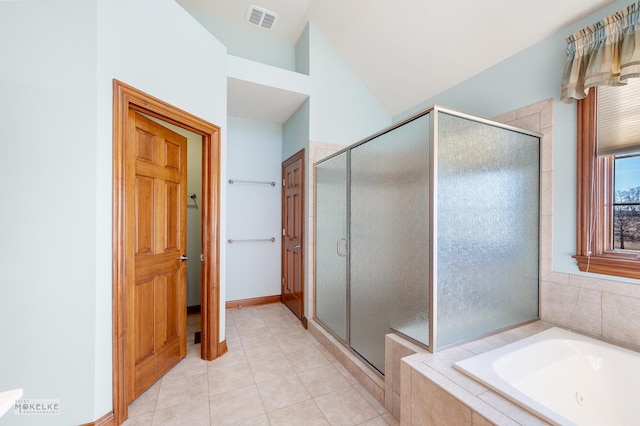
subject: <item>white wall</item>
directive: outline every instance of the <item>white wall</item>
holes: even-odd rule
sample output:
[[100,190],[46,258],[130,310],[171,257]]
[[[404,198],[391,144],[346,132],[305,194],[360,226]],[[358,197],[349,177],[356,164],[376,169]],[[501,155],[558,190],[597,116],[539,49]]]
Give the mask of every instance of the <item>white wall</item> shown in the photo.
[[220,243],[227,246],[227,300],[231,301],[266,296],[279,295],[281,291],[281,183],[282,125],[235,117],[228,117],[228,179],[275,182],[276,186],[247,184],[230,184],[225,181],[227,188],[227,236],[231,239],[259,239],[275,237],[275,242],[262,242],[228,243],[225,239]]
[[[96,388],[100,385],[93,373],[99,356],[95,342],[96,314],[96,173],[96,2],[83,0],[32,0],[17,2],[0,2],[0,51],[3,55],[0,70],[0,140],[2,163],[0,170],[0,265],[3,271],[0,283],[0,391],[23,387],[25,398],[51,398],[61,400],[61,413],[54,421],[59,424],[80,424],[94,419]],[[2,425],[36,425],[53,424],[50,416],[14,416],[12,408],[0,421]],[[110,340],[110,333],[102,337]]]

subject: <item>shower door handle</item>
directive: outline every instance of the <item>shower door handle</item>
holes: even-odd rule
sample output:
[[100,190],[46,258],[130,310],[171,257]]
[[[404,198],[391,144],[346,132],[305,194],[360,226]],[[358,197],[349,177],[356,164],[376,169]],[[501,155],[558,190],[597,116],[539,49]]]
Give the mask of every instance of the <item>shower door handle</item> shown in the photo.
[[[346,257],[347,255],[347,239],[345,238],[338,238],[336,244],[336,249],[338,256],[342,257]],[[345,245],[344,243],[345,252],[341,252],[340,248],[340,242],[343,241],[344,241]]]

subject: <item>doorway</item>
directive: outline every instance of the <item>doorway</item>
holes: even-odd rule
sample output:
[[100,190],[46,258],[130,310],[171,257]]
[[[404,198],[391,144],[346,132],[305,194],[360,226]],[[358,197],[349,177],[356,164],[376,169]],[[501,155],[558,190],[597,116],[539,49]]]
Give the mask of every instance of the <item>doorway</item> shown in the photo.
[[305,150],[303,149],[283,162],[282,167],[283,190],[282,195],[282,226],[283,230],[282,241],[282,277],[281,300],[302,322],[306,329],[306,319],[304,315],[304,259],[305,175]]
[[[113,133],[113,273],[113,403],[115,424],[121,424],[128,416],[128,406],[136,392],[131,384],[135,382],[135,370],[131,365],[134,342],[130,339],[130,329],[134,327],[135,316],[130,315],[134,305],[130,288],[135,279],[136,265],[132,241],[136,239],[136,233],[131,233],[131,222],[134,218],[136,206],[131,201],[131,185],[127,186],[127,176],[136,160],[130,145],[135,139],[135,117],[142,113],[198,134],[202,139],[202,236],[202,253],[200,259],[202,271],[201,302],[201,357],[206,360],[212,360],[226,352],[225,342],[219,342],[220,305],[219,286],[220,155],[220,131],[218,127],[121,82],[114,80]],[[172,146],[170,155],[176,162],[180,155]],[[181,300],[180,309],[186,310],[186,300]]]

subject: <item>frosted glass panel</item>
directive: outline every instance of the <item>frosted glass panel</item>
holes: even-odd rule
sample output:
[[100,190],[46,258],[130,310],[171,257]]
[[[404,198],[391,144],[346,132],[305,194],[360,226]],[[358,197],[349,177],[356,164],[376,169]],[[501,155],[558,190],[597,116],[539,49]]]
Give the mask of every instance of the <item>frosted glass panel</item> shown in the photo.
[[347,231],[347,154],[343,153],[316,166],[316,299],[316,317],[322,324],[336,335],[346,342],[347,338],[347,247],[346,243]]
[[428,344],[429,268],[429,213],[429,115],[424,115],[351,150],[351,199],[350,336],[350,346],[378,370],[384,372],[384,336],[394,328],[423,343]]
[[437,319],[438,347],[453,343],[533,319],[538,318],[539,142],[536,137],[439,112],[437,144],[437,288],[438,306]]

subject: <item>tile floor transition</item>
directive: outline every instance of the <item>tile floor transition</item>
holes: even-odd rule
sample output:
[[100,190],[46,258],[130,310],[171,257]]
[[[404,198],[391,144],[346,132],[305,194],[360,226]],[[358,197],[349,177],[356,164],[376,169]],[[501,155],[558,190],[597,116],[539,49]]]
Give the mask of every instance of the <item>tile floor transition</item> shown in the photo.
[[187,320],[188,334],[188,352],[185,358],[130,405],[128,419],[124,426],[145,425],[290,425],[294,426],[323,425],[345,425],[398,426],[398,422],[318,342],[282,303],[226,311],[226,338],[228,353],[211,362],[200,360],[200,344],[193,344],[194,331],[199,330],[200,316],[189,316]]

